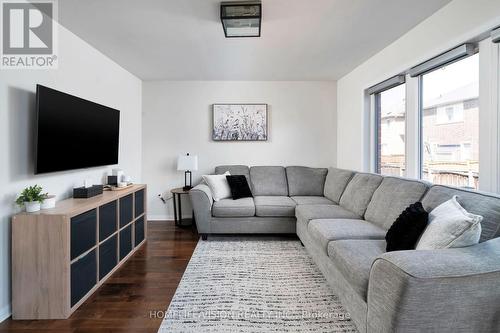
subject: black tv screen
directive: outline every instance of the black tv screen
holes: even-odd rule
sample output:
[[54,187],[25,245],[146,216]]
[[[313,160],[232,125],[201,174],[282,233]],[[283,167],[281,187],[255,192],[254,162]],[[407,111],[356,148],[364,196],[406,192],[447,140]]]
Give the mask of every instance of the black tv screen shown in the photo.
[[37,133],[35,174],[99,166],[118,164],[119,134],[119,124],[120,112],[115,109],[108,107],[37,84],[36,106],[37,112]]

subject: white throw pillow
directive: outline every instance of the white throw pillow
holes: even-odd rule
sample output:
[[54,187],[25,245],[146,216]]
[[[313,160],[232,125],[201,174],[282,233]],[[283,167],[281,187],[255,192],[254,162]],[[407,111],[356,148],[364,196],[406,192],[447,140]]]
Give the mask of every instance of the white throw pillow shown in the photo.
[[222,199],[229,198],[231,197],[231,192],[226,176],[231,174],[228,171],[221,175],[203,175],[202,177],[211,191],[214,201],[218,201]]
[[441,249],[448,248],[467,247],[478,243],[481,235],[481,226],[482,216],[469,213],[459,204],[456,195],[453,198],[443,203],[434,209],[429,214],[429,223],[421,237],[416,247],[417,250]]

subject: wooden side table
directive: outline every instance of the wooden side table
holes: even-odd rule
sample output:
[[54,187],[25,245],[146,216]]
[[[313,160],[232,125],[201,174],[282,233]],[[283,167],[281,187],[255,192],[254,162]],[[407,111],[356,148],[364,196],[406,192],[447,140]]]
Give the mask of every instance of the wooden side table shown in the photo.
[[184,190],[181,186],[180,188],[176,188],[171,190],[171,192],[173,196],[174,218],[175,224],[177,227],[184,228],[193,227],[195,226],[195,222],[194,211],[193,212],[192,223],[188,225],[183,225],[182,222],[182,211],[181,196],[184,195],[188,195],[189,191],[190,190]]

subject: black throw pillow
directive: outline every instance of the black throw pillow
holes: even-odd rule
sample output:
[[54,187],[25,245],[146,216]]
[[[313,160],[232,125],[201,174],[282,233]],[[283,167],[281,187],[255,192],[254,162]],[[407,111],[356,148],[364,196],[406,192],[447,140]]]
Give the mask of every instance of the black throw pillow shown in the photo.
[[233,200],[240,199],[238,198],[252,197],[252,194],[247,181],[246,177],[243,175],[229,175],[227,176],[226,176],[231,192]]
[[421,202],[416,202],[404,210],[392,225],[388,231],[385,238],[387,242],[387,246],[386,248],[387,252],[391,251],[406,250],[411,250],[415,249],[416,244],[421,235],[424,231],[428,223],[428,214],[423,207]]

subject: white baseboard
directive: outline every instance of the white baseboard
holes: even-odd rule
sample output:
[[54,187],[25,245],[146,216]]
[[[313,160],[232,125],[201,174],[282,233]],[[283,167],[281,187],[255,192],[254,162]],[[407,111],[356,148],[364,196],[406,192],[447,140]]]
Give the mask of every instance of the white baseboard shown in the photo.
[[173,216],[165,215],[147,215],[147,220],[150,221],[167,221],[174,220],[174,218]]
[[12,306],[8,305],[0,309],[0,322],[2,322],[7,319],[11,316],[11,307]]
[[[174,216],[166,215],[147,215],[147,220],[150,221],[172,221],[174,220]],[[188,216],[184,215],[183,218],[192,218],[192,216]]]

